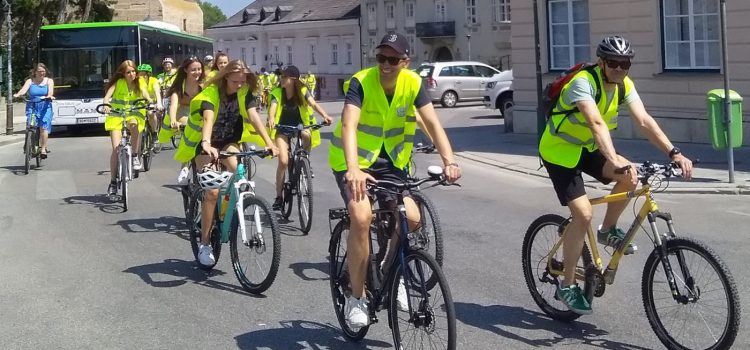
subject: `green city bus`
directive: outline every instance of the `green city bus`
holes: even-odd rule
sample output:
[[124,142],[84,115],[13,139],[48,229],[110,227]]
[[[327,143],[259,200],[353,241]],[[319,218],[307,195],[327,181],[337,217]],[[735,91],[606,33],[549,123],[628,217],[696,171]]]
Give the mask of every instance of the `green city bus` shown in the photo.
[[146,22],[112,22],[48,25],[41,28],[39,41],[38,62],[44,63],[48,68],[50,76],[54,79],[56,100],[53,104],[54,116],[53,125],[103,124],[105,118],[94,110],[96,106],[101,103],[105,92],[104,85],[124,60],[131,59],[137,64],[148,63],[154,68],[154,75],[161,73],[161,62],[166,57],[172,57],[178,66],[183,59],[191,56],[202,57],[213,52],[212,39],[186,34],[173,25],[161,22],[148,21]]

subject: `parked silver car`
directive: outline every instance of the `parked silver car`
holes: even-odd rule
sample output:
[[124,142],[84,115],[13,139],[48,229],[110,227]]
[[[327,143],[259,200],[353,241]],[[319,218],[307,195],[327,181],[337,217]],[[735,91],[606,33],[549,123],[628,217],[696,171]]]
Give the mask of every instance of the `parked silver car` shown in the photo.
[[482,100],[484,95],[486,83],[496,74],[501,73],[496,69],[481,62],[463,61],[452,61],[446,62],[423,63],[414,71],[421,76],[429,94],[434,102],[438,101],[445,107],[454,107],[458,101]]

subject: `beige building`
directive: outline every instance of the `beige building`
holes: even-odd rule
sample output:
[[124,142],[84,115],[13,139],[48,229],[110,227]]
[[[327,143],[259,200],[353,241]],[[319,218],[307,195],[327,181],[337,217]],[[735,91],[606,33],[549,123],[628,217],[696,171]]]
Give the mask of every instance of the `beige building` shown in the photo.
[[361,0],[362,10],[362,44],[363,60],[367,66],[375,64],[374,49],[386,33],[397,32],[406,35],[410,42],[413,62],[467,60],[479,61],[505,69],[510,68],[511,42],[511,0]]
[[190,34],[199,35],[203,35],[203,14],[201,9],[196,0],[118,0],[114,5],[114,12],[113,21],[160,21],[172,24],[176,26],[181,30]]
[[[723,87],[722,64],[720,41],[719,0],[539,0],[539,27],[541,39],[541,65],[545,84],[574,63],[595,60],[595,46],[605,36],[619,34],[629,39],[635,48],[636,54],[630,74],[646,107],[673,141],[708,143],[709,139],[705,94],[709,90]],[[514,65],[514,132],[535,134],[537,105],[534,42],[534,29],[532,0],[513,0],[512,54]],[[747,98],[750,94],[750,24],[747,19],[750,14],[750,1],[727,1],[729,68],[731,88]],[[643,138],[632,125],[631,118],[620,118],[620,127],[614,132],[617,138]],[[744,145],[750,145],[750,123],[745,116],[744,131]],[[749,109],[746,102],[743,107],[746,114]],[[620,110],[620,115],[627,115],[627,111]]]

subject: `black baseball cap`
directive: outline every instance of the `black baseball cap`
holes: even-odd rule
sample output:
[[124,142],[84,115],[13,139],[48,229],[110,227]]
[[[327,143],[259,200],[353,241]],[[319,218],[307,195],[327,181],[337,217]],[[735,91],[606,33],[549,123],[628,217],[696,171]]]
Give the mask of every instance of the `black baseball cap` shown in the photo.
[[282,75],[291,77],[295,78],[299,78],[300,77],[300,73],[299,69],[295,66],[294,65],[290,65],[283,68],[281,72]]
[[410,49],[408,41],[405,36],[397,33],[393,33],[391,34],[386,34],[382,39],[380,43],[376,48],[379,48],[387,46],[393,49],[400,54],[409,56],[410,52]]

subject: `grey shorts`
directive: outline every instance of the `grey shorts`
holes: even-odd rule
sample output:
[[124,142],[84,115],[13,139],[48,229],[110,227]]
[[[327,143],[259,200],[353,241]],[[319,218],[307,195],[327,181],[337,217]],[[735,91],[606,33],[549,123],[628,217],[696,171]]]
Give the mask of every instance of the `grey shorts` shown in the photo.
[[[398,183],[407,181],[408,173],[404,170],[396,168],[389,159],[379,158],[368,168],[362,170],[371,175],[377,180],[385,180]],[[345,177],[346,171],[335,171],[333,172],[343,200],[345,205],[347,205],[350,199],[346,187],[346,181]],[[385,192],[379,192],[377,200],[382,203],[398,200],[396,194]]]

